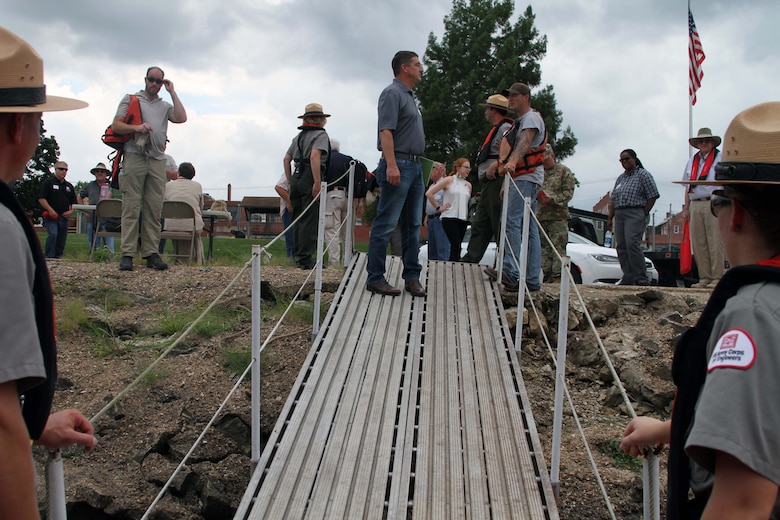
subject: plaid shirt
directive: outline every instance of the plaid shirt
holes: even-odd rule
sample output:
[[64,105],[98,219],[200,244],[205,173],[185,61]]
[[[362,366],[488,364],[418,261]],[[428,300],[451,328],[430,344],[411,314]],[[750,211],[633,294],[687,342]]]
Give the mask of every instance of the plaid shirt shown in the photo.
[[622,173],[617,179],[611,195],[611,201],[616,209],[631,207],[644,207],[650,199],[658,197],[659,195],[655,182],[650,172],[638,166],[630,171]]

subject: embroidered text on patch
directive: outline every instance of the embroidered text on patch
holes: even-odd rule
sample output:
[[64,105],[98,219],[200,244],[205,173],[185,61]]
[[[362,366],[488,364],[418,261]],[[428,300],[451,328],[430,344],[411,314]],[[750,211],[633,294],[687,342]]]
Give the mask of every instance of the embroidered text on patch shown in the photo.
[[718,368],[732,368],[744,370],[749,368],[754,364],[756,356],[756,350],[754,342],[747,332],[740,329],[730,329],[721,335],[710,358],[708,365],[708,372]]

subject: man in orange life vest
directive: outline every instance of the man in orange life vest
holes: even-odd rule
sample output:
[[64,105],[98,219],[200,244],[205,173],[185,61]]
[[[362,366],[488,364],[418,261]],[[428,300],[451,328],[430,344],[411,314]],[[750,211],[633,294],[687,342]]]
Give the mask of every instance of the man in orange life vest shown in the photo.
[[[522,233],[525,198],[531,198],[531,211],[536,212],[537,196],[544,181],[544,150],[547,143],[547,134],[544,121],[540,113],[530,107],[530,89],[526,84],[517,82],[502,92],[509,99],[509,109],[518,115],[512,128],[502,140],[499,155],[499,174],[512,176],[509,191],[503,195],[509,199],[506,220],[507,247],[504,255],[503,272],[501,278],[505,289],[509,291],[525,290],[518,285],[520,276],[518,263],[521,252]],[[530,291],[538,291],[541,286],[541,252],[539,232],[536,220],[532,218],[529,223],[528,259],[526,273],[526,283]],[[492,279],[497,280],[499,275],[494,269],[489,268],[484,271]]]
[[[686,186],[683,216],[690,224],[691,245],[698,270],[699,282],[692,286],[714,288],[724,273],[724,254],[722,242],[717,227],[717,219],[712,214],[709,208],[712,193],[717,187],[712,186],[693,185]],[[699,150],[687,161],[682,181],[699,180],[715,180],[715,166],[721,161],[721,155],[717,147],[721,142],[721,137],[713,136],[710,128],[701,128],[696,136],[689,139],[690,145]]]

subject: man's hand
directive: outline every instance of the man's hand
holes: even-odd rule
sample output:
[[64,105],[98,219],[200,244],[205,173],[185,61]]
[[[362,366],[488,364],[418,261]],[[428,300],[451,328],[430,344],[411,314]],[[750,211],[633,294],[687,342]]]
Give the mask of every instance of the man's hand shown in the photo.
[[315,180],[312,187],[312,198],[317,198],[321,190],[321,185],[320,181],[316,180]]
[[73,409],[69,409],[51,414],[48,419],[44,430],[39,439],[35,441],[35,445],[42,445],[51,449],[64,448],[76,444],[83,446],[86,451],[91,451],[93,447],[97,444],[97,440],[94,436],[94,430],[92,424],[77,410]]
[[394,186],[399,186],[401,180],[400,171],[397,165],[392,166],[388,165],[387,167],[386,174],[387,182]]
[[148,123],[144,123],[135,127],[135,132],[143,134],[147,134],[152,132],[152,127]]
[[168,92],[173,92],[174,90],[174,85],[172,81],[168,79],[163,79],[163,84]]
[[546,204],[551,202],[552,200],[553,199],[542,190],[541,189],[538,193],[537,198],[541,202]]
[[683,216],[684,221],[688,222],[690,218],[690,214],[688,209],[686,205],[681,212],[682,218]]

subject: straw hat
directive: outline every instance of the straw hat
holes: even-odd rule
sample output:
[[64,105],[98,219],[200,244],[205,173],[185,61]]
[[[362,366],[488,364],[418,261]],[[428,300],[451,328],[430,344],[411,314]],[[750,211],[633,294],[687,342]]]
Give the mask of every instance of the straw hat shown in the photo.
[[34,49],[25,41],[5,28],[0,27],[0,112],[7,113],[31,113],[49,111],[59,111],[79,109],[89,105],[85,102],[69,98],[46,95],[46,88],[44,82],[43,61]]
[[106,174],[110,174],[111,172],[105,165],[104,163],[98,163],[94,168],[90,170],[90,173],[94,175],[98,172],[101,171],[105,172]]
[[692,147],[696,148],[700,148],[701,141],[705,139],[713,139],[715,142],[713,147],[719,147],[722,141],[721,137],[712,135],[711,128],[704,127],[699,130],[697,136],[689,138],[689,143]]
[[495,94],[488,97],[487,102],[478,104],[481,106],[493,108],[498,109],[508,110],[509,106],[508,99],[503,95],[499,94]]
[[749,184],[780,184],[780,111],[780,102],[775,101],[756,105],[740,113],[731,121],[724,135],[724,144],[721,162],[715,166],[716,181],[678,181],[677,184],[704,185]]
[[305,113],[297,118],[312,117],[331,117],[331,115],[323,113],[323,109],[321,104],[316,103],[311,103],[306,105],[305,109]]

